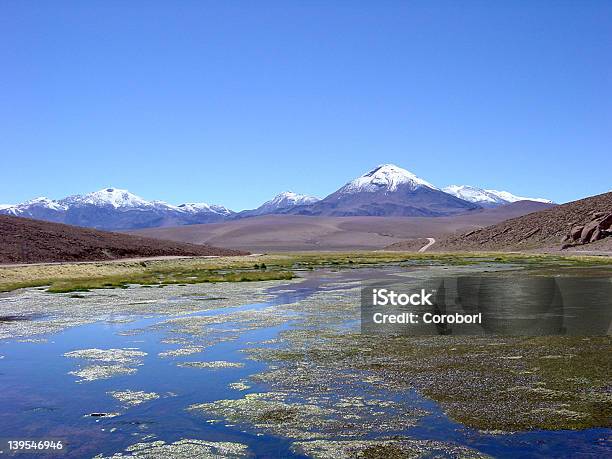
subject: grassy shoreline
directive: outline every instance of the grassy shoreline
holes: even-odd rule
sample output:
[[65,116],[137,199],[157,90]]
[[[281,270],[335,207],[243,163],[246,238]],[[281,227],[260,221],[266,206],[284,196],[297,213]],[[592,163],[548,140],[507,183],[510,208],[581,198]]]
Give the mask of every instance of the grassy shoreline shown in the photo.
[[0,293],[30,287],[48,287],[47,291],[54,293],[81,291],[99,288],[120,288],[132,284],[153,285],[188,284],[210,282],[237,282],[288,279],[295,277],[295,271],[319,268],[348,268],[404,264],[437,264],[464,265],[487,262],[520,264],[526,267],[538,265],[573,267],[603,266],[612,268],[612,257],[543,255],[539,254],[497,253],[425,253],[376,251],[372,252],[304,252],[211,258],[207,257],[193,257],[173,259],[157,259],[137,261],[121,261],[0,266]]

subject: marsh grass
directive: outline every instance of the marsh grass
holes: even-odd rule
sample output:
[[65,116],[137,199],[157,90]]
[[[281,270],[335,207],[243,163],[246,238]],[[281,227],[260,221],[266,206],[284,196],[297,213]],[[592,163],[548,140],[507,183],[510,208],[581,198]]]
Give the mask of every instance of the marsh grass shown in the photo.
[[74,279],[52,282],[46,292],[51,293],[85,292],[92,289],[129,288],[129,285],[158,286],[177,284],[182,285],[202,283],[233,282],[243,282],[273,280],[289,280],[295,277],[294,273],[287,271],[255,272],[229,272],[219,273],[207,270],[194,270],[190,271],[169,273],[149,272],[127,276],[114,276],[110,277]]
[[370,375],[377,375],[385,388],[402,391],[415,386],[426,396],[440,403],[450,417],[463,424],[477,429],[510,431],[538,429],[554,430],[610,427],[612,416],[612,399],[609,392],[611,374],[610,359],[610,337],[577,337],[561,336],[500,338],[474,337],[380,337],[341,333],[324,333],[318,331],[304,331],[299,335],[285,334],[287,347],[253,352],[254,358],[292,366],[290,372],[299,375],[300,362],[314,362],[321,371],[332,366],[336,369],[365,371]]
[[565,256],[510,253],[415,253],[384,251],[369,252],[302,252],[260,255],[256,257],[244,256],[211,258],[207,257],[195,257],[169,260],[127,261],[80,263],[43,264],[0,267],[0,292],[7,292],[21,288],[49,286],[48,292],[76,292],[99,288],[125,288],[132,283],[147,286],[161,286],[171,284],[190,284],[208,282],[236,282],[291,279],[294,271],[310,271],[316,268],[325,268],[337,270],[389,265],[404,266],[438,266],[442,265],[457,266],[483,263],[514,264],[526,269],[582,268],[586,267],[612,269],[612,257]]

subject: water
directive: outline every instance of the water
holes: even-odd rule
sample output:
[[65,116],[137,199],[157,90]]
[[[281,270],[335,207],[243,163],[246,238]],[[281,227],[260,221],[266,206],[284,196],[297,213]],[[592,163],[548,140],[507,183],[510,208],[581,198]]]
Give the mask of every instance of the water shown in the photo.
[[[211,417],[186,411],[189,405],[224,399],[239,399],[246,393],[266,392],[267,385],[249,382],[250,388],[242,393],[227,386],[266,370],[266,364],[248,359],[248,354],[241,351],[256,342],[266,342],[293,326],[292,321],[240,331],[237,339],[212,344],[199,354],[160,359],[157,354],[178,347],[161,341],[168,336],[168,329],[163,324],[169,316],[144,314],[129,323],[110,323],[104,320],[67,329],[45,337],[47,342],[20,342],[11,338],[0,343],[0,411],[0,439],[61,439],[67,444],[62,457],[91,457],[100,453],[110,455],[140,441],[164,440],[169,443],[184,438],[245,443],[255,457],[303,457],[291,451],[291,440],[257,431],[246,426],[209,422]],[[591,429],[580,431],[542,431],[497,435],[481,433],[450,420],[433,401],[413,391],[405,394],[386,394],[390,398],[404,397],[416,408],[422,408],[430,412],[415,425],[399,433],[417,439],[438,440],[466,446],[497,457],[566,457],[606,450],[610,435],[610,429]],[[136,348],[147,353],[135,373],[101,380],[78,382],[78,377],[70,373],[84,363],[64,356],[66,352],[91,348]],[[272,300],[263,303],[245,304],[181,315],[185,317],[217,316],[261,310],[276,305],[298,301],[342,281],[336,288],[349,288],[346,283],[358,281],[372,274],[354,271],[344,275],[330,274],[315,275],[300,283],[271,288]],[[106,392],[115,390],[132,390],[158,393],[160,398],[126,409]],[[243,368],[202,369],[178,367],[175,363],[195,360],[239,362]],[[121,412],[120,416],[112,418],[95,418],[86,415],[94,412]],[[131,335],[124,332],[145,329],[142,333]],[[219,327],[237,326],[230,322]]]

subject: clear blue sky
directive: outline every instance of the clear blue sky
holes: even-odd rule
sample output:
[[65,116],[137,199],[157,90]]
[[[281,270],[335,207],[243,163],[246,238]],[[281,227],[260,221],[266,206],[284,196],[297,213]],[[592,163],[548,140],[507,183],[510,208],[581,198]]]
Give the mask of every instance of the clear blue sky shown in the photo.
[[254,207],[284,189],[323,196],[379,163],[393,162],[440,186],[456,183],[508,190],[517,194],[548,197],[560,203],[612,189],[612,1],[542,1],[290,1],[49,1],[5,0],[0,3],[0,203],[14,203],[40,195],[56,198],[110,186],[128,189],[144,197],[172,202],[205,201],[240,209]]

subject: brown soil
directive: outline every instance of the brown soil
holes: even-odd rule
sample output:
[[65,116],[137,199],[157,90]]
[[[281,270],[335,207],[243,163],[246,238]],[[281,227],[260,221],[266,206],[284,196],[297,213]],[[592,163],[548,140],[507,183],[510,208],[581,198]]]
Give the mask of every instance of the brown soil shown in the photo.
[[411,239],[423,239],[415,243],[416,250],[427,243],[426,237],[442,238],[451,234],[457,234],[497,223],[503,220],[550,207],[549,204],[530,202],[518,202],[506,206],[469,212],[465,214],[446,217],[335,217],[280,215],[274,215],[246,218],[229,222],[138,230],[129,233],[162,239],[193,243],[205,243],[213,245],[243,249],[253,252],[310,251],[332,250],[336,251],[381,249],[394,243]]
[[[533,250],[548,249],[558,250],[562,245],[561,241],[572,226],[583,224],[591,220],[593,213],[598,212],[612,213],[612,192],[610,192],[557,206],[550,209],[510,219],[489,227],[455,236],[439,241],[431,249],[437,251],[507,250]],[[595,244],[589,244],[582,246],[586,251],[591,247],[600,250],[609,246],[609,241],[605,241]]]
[[61,224],[1,215],[0,220],[0,263],[31,263],[77,261],[94,261],[141,257],[184,256],[239,255],[245,252],[208,246],[183,243],[101,231]]

